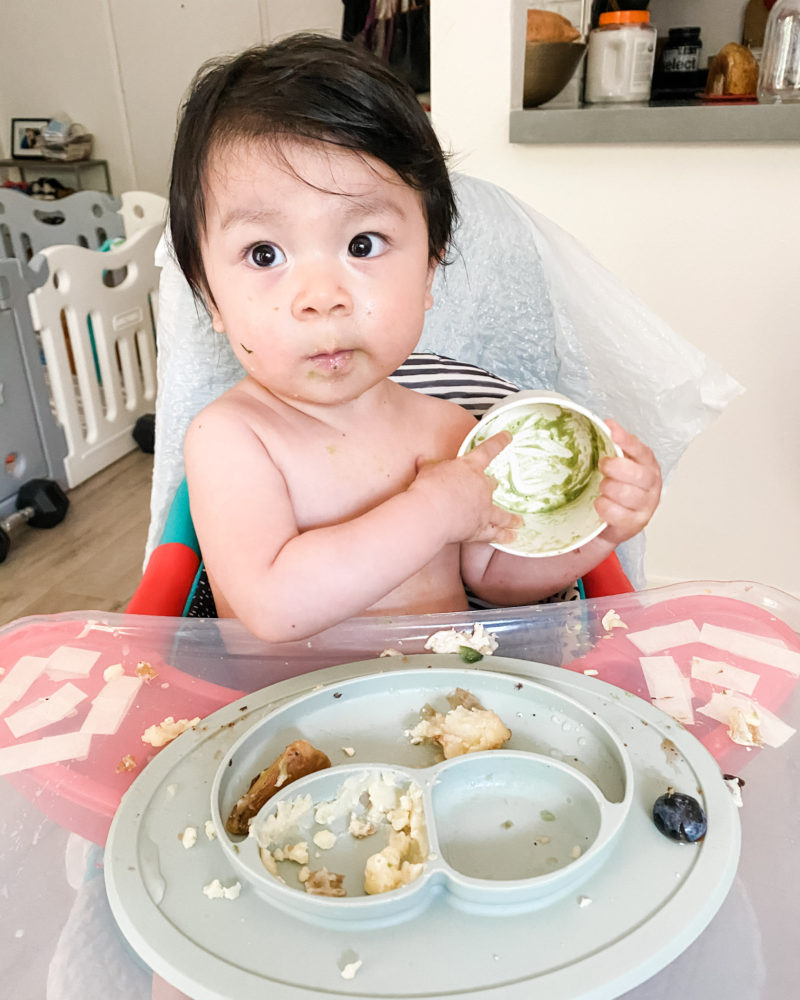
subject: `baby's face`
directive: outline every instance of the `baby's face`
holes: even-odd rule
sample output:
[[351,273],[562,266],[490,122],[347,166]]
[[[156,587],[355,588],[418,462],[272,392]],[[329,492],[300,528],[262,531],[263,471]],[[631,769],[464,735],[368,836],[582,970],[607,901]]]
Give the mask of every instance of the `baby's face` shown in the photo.
[[216,303],[210,309],[215,330],[225,333],[247,373],[277,396],[298,403],[333,405],[354,399],[391,373],[408,357],[419,339],[426,310],[432,305],[431,288],[435,266],[429,259],[427,226],[419,195],[381,161],[324,144],[285,141],[279,150],[243,143],[223,149],[210,159],[206,184],[206,228],[201,249],[209,288]]

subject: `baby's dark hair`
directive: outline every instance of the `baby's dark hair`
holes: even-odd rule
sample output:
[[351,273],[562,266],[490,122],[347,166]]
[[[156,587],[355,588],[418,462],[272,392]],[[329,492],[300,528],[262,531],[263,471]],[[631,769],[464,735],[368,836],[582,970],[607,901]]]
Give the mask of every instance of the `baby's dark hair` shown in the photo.
[[209,294],[200,248],[205,222],[206,173],[210,152],[230,142],[290,139],[320,141],[374,157],[389,166],[405,183],[419,192],[427,222],[429,258],[443,262],[456,219],[456,206],[444,155],[430,123],[411,88],[378,59],[360,45],[320,35],[295,34],[270,45],[248,49],[236,57],[209,61],[197,72],[182,110],[174,150],[169,197],[169,217],[176,258],[195,294]]

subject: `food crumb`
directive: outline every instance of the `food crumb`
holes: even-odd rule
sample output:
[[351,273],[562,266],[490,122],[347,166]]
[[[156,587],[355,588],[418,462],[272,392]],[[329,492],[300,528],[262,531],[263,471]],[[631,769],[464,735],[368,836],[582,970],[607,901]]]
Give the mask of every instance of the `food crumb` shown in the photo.
[[332,848],[336,842],[337,838],[336,834],[329,830],[319,830],[313,837],[314,844],[322,850],[328,850]]
[[348,833],[356,839],[363,839],[374,834],[377,828],[373,822],[368,819],[363,819],[352,812],[348,828]]
[[136,668],[136,676],[148,682],[158,676],[157,671],[147,662],[143,661],[139,661]]
[[222,884],[219,879],[215,879],[211,882],[203,887],[203,893],[210,899],[222,899],[233,900],[239,897],[241,889],[241,884],[237,881],[227,887]]
[[584,675],[591,676],[597,676],[598,674],[598,670],[594,669],[586,669],[583,671]]
[[217,836],[216,828],[212,820],[209,819],[204,822],[204,831],[206,836],[208,840],[215,840]]
[[356,974],[363,964],[361,960],[356,960],[345,965],[341,970],[341,977],[348,980],[353,979]]
[[275,861],[291,861],[301,865],[307,865],[309,859],[308,846],[304,840],[292,845],[287,845],[282,848],[275,848],[272,853]]
[[134,755],[130,754],[126,754],[120,760],[115,769],[116,773],[128,772],[136,769],[137,763]]
[[402,652],[396,649],[392,648],[387,648],[382,651],[379,655],[379,657],[403,656]]
[[622,620],[616,611],[611,609],[602,617],[602,625],[605,630],[609,631],[615,628],[623,628],[627,629],[628,627]]
[[431,635],[426,642],[424,648],[437,653],[460,653],[462,647],[466,647],[485,656],[491,655],[498,648],[498,643],[493,634],[489,633],[481,623],[476,623],[471,633],[458,632],[454,629],[438,631]]
[[309,872],[304,882],[304,888],[309,894],[332,897],[343,897],[347,894],[343,884],[344,875],[330,872],[324,868]]
[[580,908],[584,908],[592,904],[592,899],[589,897],[583,895],[579,896],[577,901]]
[[732,796],[737,807],[742,809],[743,805],[743,801],[741,793],[741,789],[744,785],[743,779],[732,775],[726,774],[722,776],[725,783]]
[[104,681],[108,682],[114,679],[116,679],[124,675],[124,670],[121,663],[117,663],[109,666],[103,671],[103,675]]
[[192,826],[187,826],[179,836],[179,838],[183,846],[187,850],[195,846],[197,839],[197,829]]
[[141,737],[142,742],[146,743],[158,748],[162,747],[190,728],[200,723],[200,717],[196,717],[190,720],[186,719],[175,720],[173,716],[168,716],[161,723],[152,725],[145,730]]
[[347,746],[341,748],[343,753],[344,753],[349,757],[353,757],[355,754],[355,749],[352,747],[345,747]]
[[571,856],[573,859],[577,859],[581,856],[582,850],[579,845],[574,845],[571,851]]

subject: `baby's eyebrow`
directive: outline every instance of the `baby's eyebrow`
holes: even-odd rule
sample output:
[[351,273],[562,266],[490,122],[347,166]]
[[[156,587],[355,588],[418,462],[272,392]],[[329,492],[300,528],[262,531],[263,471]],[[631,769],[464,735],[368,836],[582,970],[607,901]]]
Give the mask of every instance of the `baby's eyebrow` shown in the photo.
[[344,217],[379,215],[392,215],[401,220],[406,219],[406,214],[401,205],[390,198],[379,196],[371,197],[367,196],[362,198],[345,195]]
[[224,215],[219,226],[224,231],[237,225],[260,224],[273,224],[285,218],[285,213],[279,209],[261,207],[255,208],[246,206],[232,208]]
[[[407,217],[401,205],[392,199],[378,195],[361,197],[343,192],[341,215],[345,220],[357,217],[391,215],[402,221]],[[263,206],[245,206],[233,206],[222,218],[220,228],[225,231],[239,225],[275,225],[289,218],[290,213],[280,208]]]

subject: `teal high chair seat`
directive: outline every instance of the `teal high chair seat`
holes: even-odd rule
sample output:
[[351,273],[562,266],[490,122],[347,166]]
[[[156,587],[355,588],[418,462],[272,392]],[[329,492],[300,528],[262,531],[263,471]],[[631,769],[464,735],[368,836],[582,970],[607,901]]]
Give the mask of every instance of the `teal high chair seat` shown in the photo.
[[[473,378],[493,378],[501,396],[517,387],[556,389],[603,417],[613,417],[654,449],[666,484],[686,446],[741,391],[737,383],[654,314],[570,236],[504,190],[487,182],[456,175],[453,179],[460,217],[449,254],[451,263],[437,271],[433,287],[434,305],[427,315],[418,351],[460,360],[461,366],[451,385],[424,385],[417,375],[415,388],[448,393],[478,413],[499,396],[468,402],[458,382],[473,365]],[[240,379],[244,374],[225,337],[215,334],[205,309],[194,299],[164,237],[155,256],[161,268],[158,329],[158,386],[154,467],[145,579],[128,610],[141,613],[182,614],[200,559],[184,493],[178,492],[184,477],[182,450],[186,429],[197,412]],[[644,586],[644,537],[640,535],[619,547],[622,576],[615,567],[610,582],[597,584],[605,594]],[[179,572],[168,557],[163,545],[182,545]],[[166,582],[173,571],[184,581],[173,593]],[[150,579],[158,579],[162,598],[151,598]],[[411,370],[404,365],[396,374],[402,382]],[[176,511],[170,511],[177,492]]]

